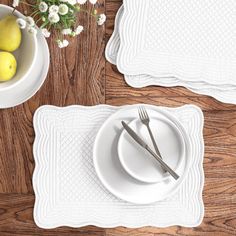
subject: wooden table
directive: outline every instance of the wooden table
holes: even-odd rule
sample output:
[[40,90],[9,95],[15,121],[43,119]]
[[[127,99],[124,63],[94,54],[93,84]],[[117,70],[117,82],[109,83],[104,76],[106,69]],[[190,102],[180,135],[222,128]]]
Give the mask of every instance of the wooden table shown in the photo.
[[[133,236],[176,235],[212,235],[216,236],[231,235],[236,235],[236,106],[221,103],[212,98],[195,94],[183,88],[178,87],[172,88],[152,87],[141,89],[133,89],[125,83],[122,75],[117,71],[116,67],[107,62],[104,57],[104,48],[113,30],[115,13],[121,4],[121,0],[100,0],[98,4],[100,12],[105,12],[108,18],[106,26],[97,27],[95,21],[85,15],[80,18],[80,22],[85,26],[85,30],[78,39],[74,39],[71,45],[67,49],[59,50],[52,39],[48,40],[51,54],[51,63],[49,73],[46,81],[38,93],[27,102],[15,108],[0,110],[0,235],[79,235],[84,236],[89,235],[93,236],[100,235],[114,236],[127,235]],[[171,227],[163,229],[153,228],[129,229],[120,227],[115,229],[104,229],[91,226],[78,229],[74,229],[65,227],[52,230],[43,230],[38,228],[33,221],[34,194],[31,181],[34,168],[34,160],[32,152],[32,146],[34,139],[34,132],[32,124],[32,119],[35,111],[39,106],[47,104],[59,106],[65,106],[75,104],[88,105],[103,104],[118,105],[144,103],[174,107],[190,103],[200,106],[204,112],[205,118],[204,136],[205,140],[205,150],[204,169],[206,179],[204,189],[205,217],[201,226],[194,228]],[[1,3],[11,3],[7,0],[1,0]]]

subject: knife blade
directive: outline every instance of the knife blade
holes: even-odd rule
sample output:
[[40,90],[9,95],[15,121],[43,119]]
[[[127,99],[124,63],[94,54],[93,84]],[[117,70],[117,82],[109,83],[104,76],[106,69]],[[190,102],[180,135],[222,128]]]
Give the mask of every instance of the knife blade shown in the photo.
[[153,151],[152,150],[144,140],[140,137],[139,136],[133,129],[129,127],[130,126],[123,121],[122,120],[122,125],[127,132],[137,143],[151,154],[159,163],[176,181],[179,177],[179,175],[166,164],[157,154]]

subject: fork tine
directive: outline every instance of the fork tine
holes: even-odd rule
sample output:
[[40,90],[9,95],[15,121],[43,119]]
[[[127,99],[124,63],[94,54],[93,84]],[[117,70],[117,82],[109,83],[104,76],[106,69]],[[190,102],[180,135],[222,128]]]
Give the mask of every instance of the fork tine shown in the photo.
[[139,116],[141,121],[142,120],[143,120],[141,107],[139,107],[138,110]]
[[139,107],[139,111],[140,119],[143,120],[143,118],[142,107]]
[[150,119],[149,118],[148,114],[145,108],[143,108],[143,112],[146,119]]
[[142,107],[142,113],[143,119],[147,119],[146,112],[145,114],[146,111],[144,107]]

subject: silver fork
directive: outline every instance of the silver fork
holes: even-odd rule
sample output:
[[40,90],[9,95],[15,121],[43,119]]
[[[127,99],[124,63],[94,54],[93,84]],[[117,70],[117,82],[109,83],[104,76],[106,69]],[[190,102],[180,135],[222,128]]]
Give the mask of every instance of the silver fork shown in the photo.
[[[138,110],[139,116],[141,121],[147,128],[153,144],[155,150],[157,155],[161,157],[161,159],[163,159],[157,145],[155,140],[151,129],[149,123],[150,123],[150,119],[148,114],[145,108],[143,107],[139,107]],[[163,170],[165,171],[164,168]]]

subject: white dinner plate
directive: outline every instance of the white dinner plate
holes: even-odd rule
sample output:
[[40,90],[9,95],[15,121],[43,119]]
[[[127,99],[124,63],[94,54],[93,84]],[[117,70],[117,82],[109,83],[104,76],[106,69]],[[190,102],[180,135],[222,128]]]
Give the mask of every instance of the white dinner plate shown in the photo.
[[[145,149],[138,145],[128,133],[124,130],[121,135],[118,144],[118,153],[120,161],[125,170],[132,176],[138,180],[149,183],[153,183],[163,181],[168,178],[172,178],[169,173],[163,170],[160,165]],[[175,172],[180,174],[179,171],[182,162],[185,157],[185,144],[183,136],[181,132],[174,123],[161,113],[157,112],[156,111],[155,116],[150,117],[150,127],[157,144],[159,150],[163,159]],[[136,119],[128,125],[154,150],[155,150],[153,145],[147,128],[139,119]]]
[[119,138],[123,130],[121,122],[123,120],[128,123],[138,117],[138,106],[128,106],[120,110],[108,118],[101,127],[96,137],[93,150],[93,159],[96,172],[103,185],[113,194],[120,199],[136,204],[150,204],[164,199],[171,196],[177,191],[187,174],[192,161],[191,154],[191,148],[189,138],[185,130],[179,121],[169,112],[165,111],[161,108],[149,105],[145,105],[146,108],[150,116],[154,116],[158,112],[164,115],[176,125],[183,135],[185,144],[185,149],[186,157],[179,170],[180,177],[177,181],[172,178],[168,178],[167,180],[161,182],[150,184],[146,184],[139,181],[130,176],[124,169],[120,163],[117,150]]
[[0,109],[13,107],[19,105],[23,103],[29,99],[39,90],[46,78],[48,71],[49,67],[50,57],[48,46],[46,41],[43,35],[39,32],[38,32],[37,36],[38,44],[38,53],[37,58],[32,70],[27,77],[22,82],[15,86],[5,91],[2,91],[0,95]]

